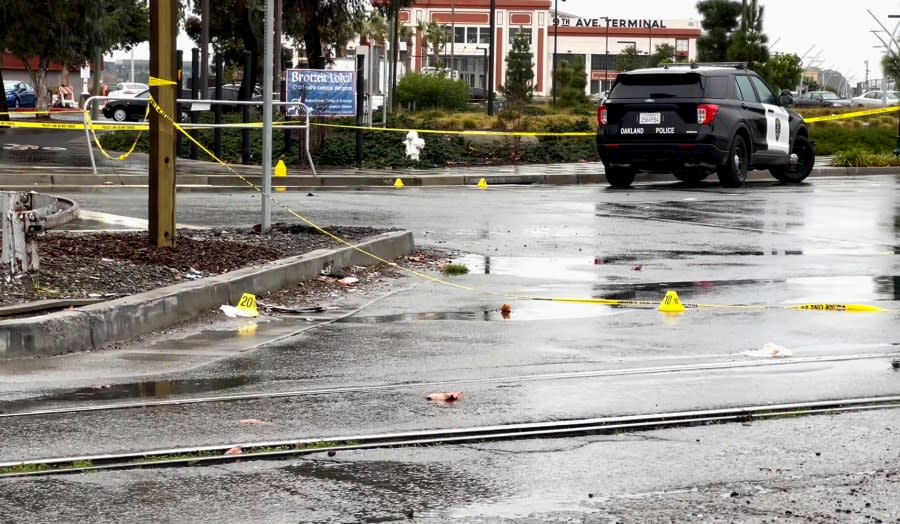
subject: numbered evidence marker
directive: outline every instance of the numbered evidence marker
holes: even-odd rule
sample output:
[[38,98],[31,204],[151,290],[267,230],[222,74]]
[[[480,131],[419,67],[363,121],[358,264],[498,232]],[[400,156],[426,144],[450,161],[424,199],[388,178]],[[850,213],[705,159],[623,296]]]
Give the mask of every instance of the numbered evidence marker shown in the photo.
[[256,302],[256,298],[254,294],[244,293],[238,303],[237,307],[226,305],[219,306],[220,308],[228,317],[243,317],[247,318],[258,317],[259,313]]
[[680,299],[675,291],[667,291],[666,295],[658,307],[658,311],[666,313],[681,313],[685,312],[685,308],[681,302]]

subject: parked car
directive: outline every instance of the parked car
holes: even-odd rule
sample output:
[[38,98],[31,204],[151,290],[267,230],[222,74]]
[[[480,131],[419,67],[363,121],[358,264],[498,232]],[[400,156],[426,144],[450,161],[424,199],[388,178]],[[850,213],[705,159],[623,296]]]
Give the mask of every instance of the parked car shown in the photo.
[[608,183],[616,188],[630,187],[637,173],[670,173],[686,183],[696,183],[715,173],[723,187],[741,187],[750,169],[768,169],[774,178],[783,182],[799,183],[811,173],[815,162],[814,147],[808,138],[808,130],[801,116],[785,107],[794,101],[788,90],[776,94],[756,72],[741,67],[687,65],[643,69],[619,73],[607,99],[598,108],[597,146]]
[[891,106],[900,104],[900,92],[896,91],[888,91],[875,90],[866,92],[859,96],[851,98],[851,105],[855,107],[866,108],[878,108]]
[[851,101],[841,97],[830,91],[813,91],[802,94],[799,98],[794,98],[792,106],[797,107],[847,107],[851,105]]
[[143,121],[147,113],[148,101],[151,92],[147,89],[130,98],[122,99],[109,99],[104,107],[102,111],[104,116],[112,119],[118,122],[129,121]]
[[[221,100],[226,101],[236,101],[240,100],[240,92],[241,84],[224,84],[222,87],[222,95]],[[250,101],[261,101],[263,97],[262,89],[258,86],[254,86]],[[208,87],[206,98],[210,100],[216,100],[215,91],[215,87]],[[242,105],[238,104],[232,105],[226,104],[222,104],[223,109],[236,111],[241,109]]]
[[36,105],[36,97],[35,92],[31,85],[21,81],[3,81],[7,106],[12,110],[20,108],[34,108]]
[[138,83],[120,82],[115,85],[114,89],[109,92],[107,96],[114,98],[132,97],[150,88],[146,84]]

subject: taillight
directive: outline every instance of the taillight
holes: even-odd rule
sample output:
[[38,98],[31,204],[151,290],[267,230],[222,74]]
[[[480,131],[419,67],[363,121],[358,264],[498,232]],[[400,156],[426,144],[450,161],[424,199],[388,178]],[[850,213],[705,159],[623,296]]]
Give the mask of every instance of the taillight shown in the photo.
[[608,121],[607,116],[607,107],[604,105],[600,105],[597,112],[597,117],[598,125],[602,126],[606,125]]
[[710,125],[714,121],[720,106],[713,104],[699,104],[697,107],[697,122],[701,125]]

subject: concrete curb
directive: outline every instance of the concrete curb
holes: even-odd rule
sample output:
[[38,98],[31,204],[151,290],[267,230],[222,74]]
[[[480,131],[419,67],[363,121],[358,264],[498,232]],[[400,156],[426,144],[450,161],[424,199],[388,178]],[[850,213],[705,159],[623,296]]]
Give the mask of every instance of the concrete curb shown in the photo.
[[[592,184],[607,185],[600,165],[595,169],[586,169],[582,166],[569,172],[543,173],[508,173],[499,167],[495,173],[468,171],[461,167],[459,173],[449,173],[444,170],[431,173],[420,170],[349,173],[324,173],[317,177],[303,174],[290,175],[284,178],[273,178],[272,186],[295,190],[378,188],[392,189],[396,179],[400,178],[406,187],[475,186],[483,177],[489,186],[506,185],[548,185],[552,186]],[[61,168],[47,173],[9,173],[0,168],[0,188],[16,191],[38,190],[95,191],[101,188],[108,190],[148,186],[149,178],[147,174],[130,171],[119,174],[102,173],[96,176],[88,173],[67,173]],[[177,191],[228,191],[248,188],[247,183],[230,174],[214,173],[204,169],[193,171],[187,168],[177,176]],[[900,175],[899,167],[848,168],[830,167],[815,167],[809,178],[824,177],[847,177],[873,175]],[[677,179],[668,174],[644,174],[636,177],[636,183],[670,181],[677,184]],[[748,180],[777,182],[767,171],[753,171],[748,174]],[[242,174],[246,181],[259,186],[263,185],[258,167],[254,173],[252,168]],[[714,175],[709,181],[715,182]]]
[[[45,357],[96,349],[112,343],[123,342],[195,317],[202,312],[226,304],[235,304],[243,293],[263,294],[285,288],[298,282],[314,278],[327,266],[338,268],[356,265],[371,265],[377,263],[372,257],[350,247],[321,250],[190,282],[182,283],[134,295],[66,311],[31,318],[0,321],[0,359],[31,357]],[[356,245],[360,248],[387,261],[411,253],[414,248],[412,232],[402,231],[378,235]]]

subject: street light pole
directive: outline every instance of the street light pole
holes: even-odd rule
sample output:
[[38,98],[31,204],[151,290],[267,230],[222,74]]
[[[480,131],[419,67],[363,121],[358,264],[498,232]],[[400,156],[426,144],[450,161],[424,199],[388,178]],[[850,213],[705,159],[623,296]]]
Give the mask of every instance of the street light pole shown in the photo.
[[490,26],[489,49],[489,59],[487,65],[487,69],[488,83],[487,87],[488,115],[493,117],[494,87],[494,67],[493,65],[495,53],[496,27],[496,0],[491,0],[490,5]]
[[559,18],[558,15],[558,0],[554,0],[554,16],[553,20],[554,32],[554,40],[553,61],[551,71],[552,78],[551,79],[551,87],[553,104],[555,105],[557,101],[557,84],[556,73],[557,63],[558,41]]
[[[605,43],[604,66],[604,81],[609,82],[608,74],[609,70],[609,38],[609,17],[604,15],[605,23]],[[601,95],[603,90],[601,86]]]

